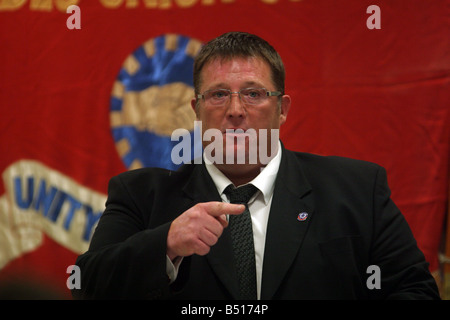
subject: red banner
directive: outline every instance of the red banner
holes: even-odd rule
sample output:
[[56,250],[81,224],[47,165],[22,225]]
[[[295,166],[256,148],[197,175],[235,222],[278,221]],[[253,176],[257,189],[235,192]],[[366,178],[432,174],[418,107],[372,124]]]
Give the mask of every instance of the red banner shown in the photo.
[[161,166],[170,153],[170,132],[177,128],[192,130],[194,117],[189,105],[192,94],[191,66],[193,57],[202,43],[227,31],[245,31],[257,34],[269,41],[280,53],[287,69],[286,90],[293,102],[285,125],[281,128],[281,138],[288,149],[327,155],[338,155],[376,162],[387,169],[393,199],[404,214],[433,271],[439,268],[438,257],[448,200],[450,127],[450,46],[449,42],[450,2],[445,0],[422,1],[304,0],[0,0],[0,151],[0,170],[3,182],[0,186],[0,281],[14,278],[39,279],[69,298],[66,281],[69,276],[67,269],[87,247],[93,230],[104,207],[109,178],[123,171],[143,166]]

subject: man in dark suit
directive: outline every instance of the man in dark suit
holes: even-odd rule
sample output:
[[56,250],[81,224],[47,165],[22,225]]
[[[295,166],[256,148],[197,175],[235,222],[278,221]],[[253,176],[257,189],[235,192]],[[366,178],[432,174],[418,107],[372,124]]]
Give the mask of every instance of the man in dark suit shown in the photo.
[[[88,251],[76,259],[81,271],[81,289],[73,289],[75,298],[221,299],[439,299],[437,287],[422,253],[419,249],[405,219],[391,200],[385,170],[376,164],[336,157],[325,157],[289,151],[275,138],[261,139],[261,129],[278,130],[286,120],[291,101],[284,91],[284,67],[278,53],[265,41],[254,35],[233,32],[222,35],[205,45],[196,58],[194,66],[194,84],[196,96],[191,102],[204,133],[211,129],[219,130],[223,144],[204,140],[205,153],[201,164],[186,164],[175,172],[162,169],[148,168],[127,172],[111,179],[106,207],[94,234]],[[262,148],[270,154],[270,162],[264,162],[258,151],[257,161],[250,161],[252,138],[241,139],[237,129],[255,129],[259,152]],[[234,202],[229,186],[251,186],[247,199]],[[251,226],[237,227],[246,216]],[[235,160],[239,154],[244,156],[244,164]],[[205,152],[214,143],[211,153]]]

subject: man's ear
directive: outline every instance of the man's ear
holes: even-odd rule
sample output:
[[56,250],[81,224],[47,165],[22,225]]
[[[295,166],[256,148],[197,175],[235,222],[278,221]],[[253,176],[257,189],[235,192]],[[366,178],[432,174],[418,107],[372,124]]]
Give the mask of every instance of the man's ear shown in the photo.
[[192,98],[191,101],[191,106],[194,111],[196,115],[198,121],[198,116],[199,116],[197,112],[196,103],[197,105],[197,100],[194,98]]
[[287,115],[291,105],[291,99],[289,95],[283,95],[281,99],[280,114],[279,116],[280,126],[285,123],[287,119]]

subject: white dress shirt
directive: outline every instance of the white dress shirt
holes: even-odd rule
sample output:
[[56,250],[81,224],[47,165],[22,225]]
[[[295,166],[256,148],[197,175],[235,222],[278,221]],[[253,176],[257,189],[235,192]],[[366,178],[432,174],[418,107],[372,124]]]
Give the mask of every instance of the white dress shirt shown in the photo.
[[[262,271],[267,224],[271,205],[276,178],[281,160],[281,143],[278,141],[278,150],[275,156],[266,166],[262,168],[260,174],[247,184],[252,184],[259,189],[249,201],[248,205],[252,220],[253,235],[254,239],[257,285],[257,298],[260,300]],[[212,179],[221,197],[224,202],[230,202],[224,192],[227,186],[233,183],[210,161],[205,156],[204,159],[206,168]],[[167,273],[172,282],[175,280],[181,260],[177,260],[173,264],[167,256]]]

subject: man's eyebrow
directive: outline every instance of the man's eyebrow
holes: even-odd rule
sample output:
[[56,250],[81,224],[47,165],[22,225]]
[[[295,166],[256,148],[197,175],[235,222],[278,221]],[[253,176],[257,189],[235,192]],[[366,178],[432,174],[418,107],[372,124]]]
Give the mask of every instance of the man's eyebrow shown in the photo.
[[211,86],[209,86],[207,90],[216,89],[227,89],[230,87],[224,83],[218,83],[216,84],[215,84]]
[[[250,87],[261,88],[265,87],[260,83],[255,81],[246,81],[241,87],[241,89],[249,88]],[[213,84],[212,86],[209,86],[207,90],[204,91],[210,90],[217,89],[229,89],[230,87],[228,84],[224,83],[220,82],[222,83]]]
[[254,81],[248,81],[246,82],[245,83],[245,87],[256,87],[261,88],[259,87],[264,87],[261,83]]

